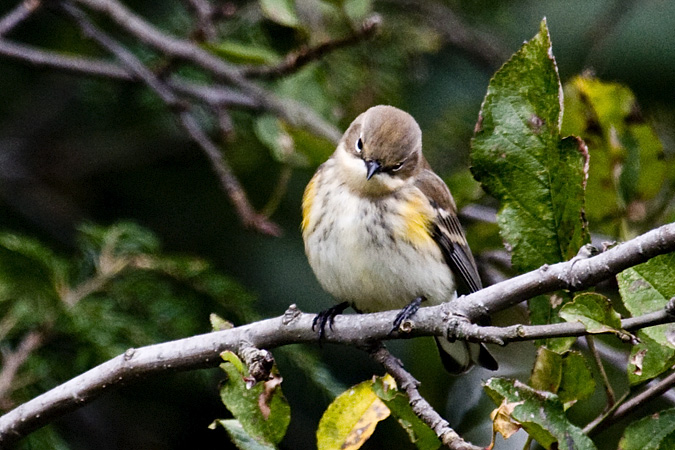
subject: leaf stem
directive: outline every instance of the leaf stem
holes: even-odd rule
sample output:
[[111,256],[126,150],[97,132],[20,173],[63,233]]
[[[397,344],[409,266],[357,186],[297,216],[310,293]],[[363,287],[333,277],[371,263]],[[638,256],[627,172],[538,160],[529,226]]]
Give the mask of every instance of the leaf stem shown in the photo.
[[590,351],[593,356],[594,360],[602,378],[605,391],[607,398],[607,410],[611,409],[616,403],[616,398],[602,361],[601,357],[595,345],[594,337],[588,334],[585,338],[588,345]]

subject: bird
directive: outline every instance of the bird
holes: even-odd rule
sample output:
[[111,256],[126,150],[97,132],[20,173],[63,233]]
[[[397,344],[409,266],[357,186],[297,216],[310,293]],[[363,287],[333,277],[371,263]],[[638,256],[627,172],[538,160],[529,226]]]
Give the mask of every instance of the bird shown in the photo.
[[[308,261],[320,285],[340,303],[318,314],[312,324],[322,338],[326,325],[332,326],[334,317],[350,306],[359,313],[401,309],[394,323],[393,330],[404,320],[412,316],[420,306],[436,305],[456,299],[458,287],[468,294],[481,289],[482,285],[475,261],[458,218],[456,205],[448,187],[432,169],[422,153],[422,132],[417,122],[409,113],[389,105],[372,106],[354,119],[341,138],[333,154],[318,168],[305,189],[302,201],[302,235]],[[464,373],[476,362],[492,371],[497,369],[498,363],[484,346],[435,337],[443,365],[449,373]]]

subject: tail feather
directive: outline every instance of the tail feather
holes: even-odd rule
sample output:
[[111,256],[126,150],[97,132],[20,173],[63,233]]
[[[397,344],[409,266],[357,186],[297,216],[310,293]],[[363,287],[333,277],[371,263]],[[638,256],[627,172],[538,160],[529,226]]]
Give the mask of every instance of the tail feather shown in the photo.
[[[470,344],[465,341],[459,341],[451,342],[444,338],[435,337],[435,339],[443,366],[449,373],[456,374],[460,374],[469,370],[473,365],[475,361],[483,367],[489,370],[498,370],[498,363],[483,344]],[[472,354],[477,353],[477,355]]]

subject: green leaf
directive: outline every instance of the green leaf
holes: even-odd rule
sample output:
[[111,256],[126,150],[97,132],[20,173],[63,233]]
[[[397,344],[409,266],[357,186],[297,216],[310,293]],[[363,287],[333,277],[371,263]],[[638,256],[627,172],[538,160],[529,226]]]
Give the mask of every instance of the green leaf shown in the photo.
[[398,390],[393,379],[389,374],[376,379],[373,386],[373,390],[377,395],[386,405],[390,409],[392,416],[396,418],[399,423],[409,436],[411,442],[415,444],[418,449],[423,450],[435,450],[441,447],[442,444],[434,431],[415,414],[406,395]]
[[622,228],[622,222],[628,213],[628,220],[638,221],[644,218],[645,201],[654,197],[660,190],[665,180],[667,168],[662,145],[652,126],[642,117],[635,97],[629,88],[618,83],[604,82],[588,75],[583,75],[570,80],[565,86],[565,111],[562,130],[566,133],[579,135],[587,142],[592,162],[589,172],[587,196],[587,210],[589,220],[606,233],[617,235]]
[[[531,324],[536,325],[559,323],[564,321],[559,315],[560,308],[572,300],[569,292],[560,291],[553,294],[545,295],[541,295],[528,300],[528,306],[530,314],[530,320]],[[562,338],[548,338],[544,340],[537,340],[536,345],[546,345],[549,349],[561,354],[570,349],[576,340],[576,337],[564,337]]]
[[258,441],[249,435],[238,420],[234,419],[218,419],[209,426],[213,430],[216,425],[220,425],[226,430],[232,441],[240,450],[273,450],[277,448],[273,445]]
[[511,380],[496,378],[492,378],[483,384],[486,392],[496,405],[501,405],[505,402],[513,405],[512,419],[521,425],[526,432],[542,446],[547,449],[553,448],[575,450],[590,450],[596,448],[591,440],[585,435],[581,429],[570,423],[565,415],[563,405],[558,396],[545,392],[537,391],[516,380]]
[[596,384],[591,371],[581,353],[574,351],[570,351],[563,357],[562,364],[562,376],[559,388],[557,394],[564,405],[566,409],[578,401],[589,398],[595,390]]
[[[630,312],[635,317],[664,309],[668,301],[675,296],[675,279],[672,275],[675,271],[675,252],[653,258],[647,262],[628,269],[617,275],[619,290],[625,306]],[[666,324],[643,329],[642,332],[658,343],[674,348],[673,337],[675,330],[675,324]]]
[[581,353],[574,351],[570,351],[560,354],[543,346],[539,348],[529,383],[532,388],[539,391],[546,391],[557,394],[566,409],[573,405],[576,401],[586,399],[595,391],[595,382],[589,369]]
[[229,41],[225,41],[217,44],[205,44],[206,48],[222,58],[234,63],[245,64],[255,64],[259,65],[264,64],[273,65],[279,63],[282,59],[277,53],[260,45],[246,44]]
[[576,296],[573,301],[562,306],[559,314],[566,322],[573,322],[577,321],[583,324],[586,329],[589,333],[605,333],[610,332],[620,336],[627,334],[621,330],[621,320],[620,316],[612,307],[610,300],[606,297],[600,294],[592,293],[583,293]]
[[104,254],[114,257],[126,257],[135,256],[141,254],[154,254],[159,252],[161,247],[159,240],[152,232],[135,223],[122,221],[107,227],[91,224],[85,224],[79,227],[79,244],[83,253]]
[[369,380],[356,385],[338,396],[329,406],[321,418],[317,431],[317,446],[319,450],[343,449],[348,450],[358,449],[372,434],[378,423],[388,417],[390,413],[389,409],[373,390],[373,381]]
[[500,201],[498,220],[502,236],[511,250],[514,267],[520,271],[528,271],[541,266],[570,259],[588,239],[583,214],[587,156],[585,144],[575,137],[561,138],[560,132],[562,92],[546,23],[542,21],[539,33],[522,47],[495,75],[491,81],[480,114],[472,144],[472,172],[488,192]]
[[645,381],[650,380],[670,369],[675,363],[675,349],[662,345],[651,339],[643,331],[645,330],[641,330],[637,332],[639,343],[631,348],[631,352],[628,363],[627,371],[629,383],[633,385],[639,384]]
[[620,450],[668,450],[674,448],[675,444],[675,407],[643,418],[633,423],[627,427],[622,438],[619,443]]
[[541,391],[547,391],[553,393],[557,392],[562,379],[562,355],[543,346],[538,348],[534,366],[530,377],[529,384],[533,389]]
[[34,302],[40,298],[54,302],[58,301],[59,296],[57,290],[63,286],[67,281],[70,266],[67,261],[59,257],[51,250],[35,239],[12,233],[0,233],[0,303],[7,301],[13,301],[20,297],[24,297],[35,306]]
[[264,445],[274,445],[280,442],[284,436],[290,420],[290,407],[282,393],[280,385],[281,381],[279,375],[275,376],[269,381],[257,383],[252,387],[247,386],[248,370],[241,361],[234,353],[227,351],[222,354],[224,362],[221,366],[228,376],[221,388],[221,400],[239,422],[248,435]]
[[342,7],[346,14],[350,19],[354,23],[358,23],[364,20],[372,11],[373,6],[372,4],[372,0],[341,0]]
[[296,28],[301,24],[297,14],[294,0],[259,0],[260,6],[265,17],[281,25],[293,28]]
[[291,135],[287,132],[280,119],[270,114],[266,114],[257,119],[255,125],[255,132],[258,139],[270,149],[273,157],[279,162],[297,167],[304,167],[308,165],[307,157],[295,151],[295,142]]

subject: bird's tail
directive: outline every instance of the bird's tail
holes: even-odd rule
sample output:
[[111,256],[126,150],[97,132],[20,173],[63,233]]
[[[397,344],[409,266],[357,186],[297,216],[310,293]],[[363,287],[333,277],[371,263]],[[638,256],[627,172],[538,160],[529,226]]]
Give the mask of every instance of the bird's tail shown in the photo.
[[499,364],[482,343],[478,344],[470,343],[466,341],[457,341],[451,342],[444,338],[436,337],[435,339],[444,368],[449,372],[455,374],[461,374],[471,368],[476,361],[481,366],[489,370],[497,370]]

